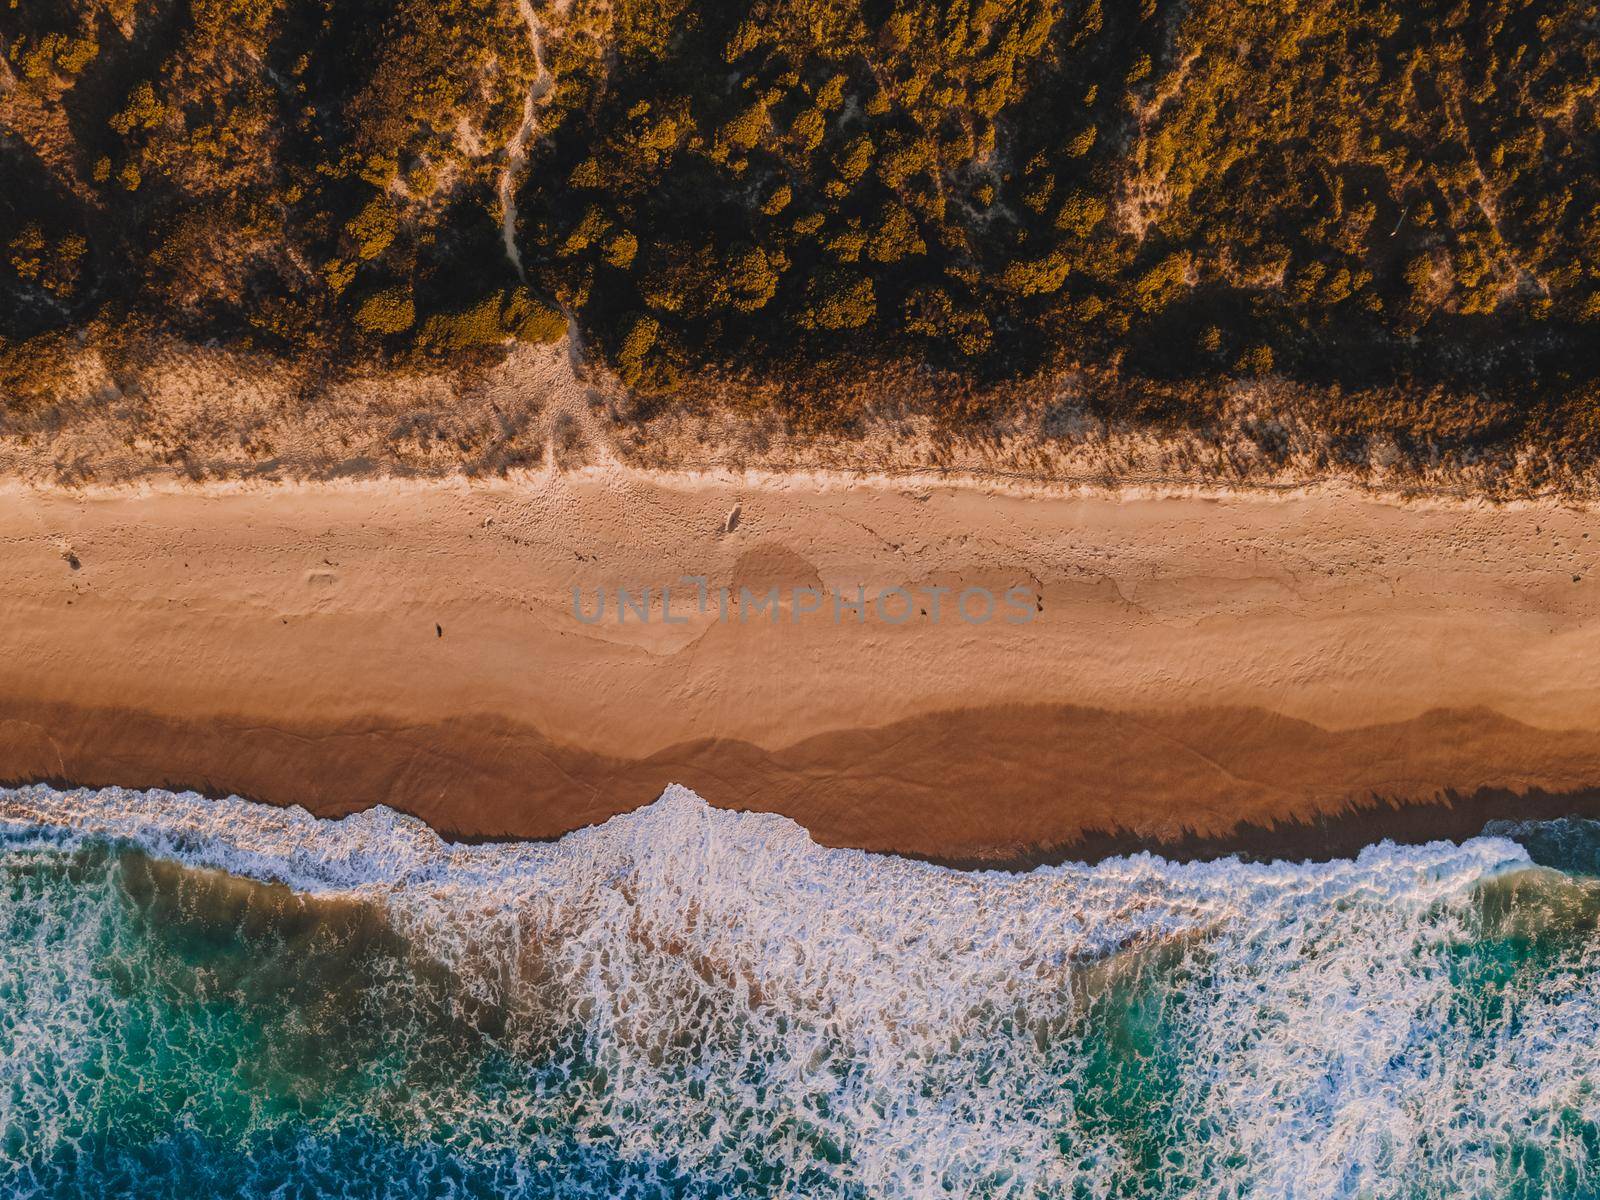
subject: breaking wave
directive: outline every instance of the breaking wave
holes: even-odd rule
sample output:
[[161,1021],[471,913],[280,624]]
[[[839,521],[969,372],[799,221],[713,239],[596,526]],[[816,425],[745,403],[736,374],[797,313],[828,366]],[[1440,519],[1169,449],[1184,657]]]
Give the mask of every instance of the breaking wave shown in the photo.
[[818,845],[783,817],[724,812],[675,787],[651,806],[551,844],[456,846],[386,808],[330,822],[296,811],[168,793],[28,788],[0,792],[0,1187],[5,1196],[1100,1197],[1582,1196],[1600,1189],[1600,938],[1600,834],[1586,821],[1505,827],[1463,844],[1371,847],[1354,860],[1319,864],[1171,863],[1148,855],[1013,874],[967,872]]

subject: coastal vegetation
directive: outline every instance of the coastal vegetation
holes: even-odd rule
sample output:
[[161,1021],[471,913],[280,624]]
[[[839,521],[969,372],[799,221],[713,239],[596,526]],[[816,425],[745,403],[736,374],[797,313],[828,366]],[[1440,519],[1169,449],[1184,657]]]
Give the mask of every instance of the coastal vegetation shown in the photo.
[[[1317,390],[1338,429],[1469,446],[1533,437],[1592,453],[1600,436],[1600,0],[759,0],[737,5],[631,0],[533,4],[531,25],[511,0],[37,0],[0,6],[0,387],[13,405],[50,391],[63,346],[132,329],[281,355],[402,369],[491,360],[516,341],[558,339],[568,327],[650,407],[684,403],[715,381],[750,381],[797,423],[849,424],[861,402],[850,380],[918,372],[974,388],[1087,371],[1102,416],[1205,424],[1232,387],[1271,376]],[[982,421],[982,403],[950,403],[951,421]]]

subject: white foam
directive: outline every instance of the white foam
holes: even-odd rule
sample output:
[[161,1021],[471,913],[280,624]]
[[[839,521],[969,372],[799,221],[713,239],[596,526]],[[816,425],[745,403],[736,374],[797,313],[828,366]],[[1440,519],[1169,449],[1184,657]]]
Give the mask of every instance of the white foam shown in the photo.
[[[1137,973],[1155,949],[1172,948],[1175,981],[1155,986],[1179,1050],[1166,1138],[1176,1149],[1162,1166],[1165,1195],[1290,1197],[1401,1194],[1446,1183],[1472,1195],[1502,1178],[1504,1146],[1528,1138],[1582,1157],[1561,1113],[1600,1118],[1600,1069],[1588,1062],[1600,1022],[1591,946],[1566,974],[1515,995],[1516,1027],[1485,1033],[1459,1018],[1448,949],[1478,932],[1473,887],[1532,867],[1524,850],[1506,839],[1370,848],[1353,860],[1320,864],[1172,863],[1147,855],[1012,874],[959,872],[911,861],[819,847],[786,818],[715,810],[686,789],[670,787],[654,805],[550,844],[451,846],[420,823],[382,808],[333,822],[242,801],[116,789],[68,792],[33,787],[0,792],[0,823],[15,845],[89,836],[126,839],[153,854],[315,893],[370,899],[495,1004],[581,1017],[588,1056],[608,1073],[607,1095],[568,1118],[609,1128],[636,1150],[701,1159],[704,1169],[786,1153],[872,1196],[1091,1194],[1138,1174],[1138,1147],[1078,1102],[1091,1088],[1084,1009],[1115,975],[1107,962]],[[802,1127],[847,1150],[845,1161],[817,1168]],[[523,1111],[476,1114],[517,1129]]]

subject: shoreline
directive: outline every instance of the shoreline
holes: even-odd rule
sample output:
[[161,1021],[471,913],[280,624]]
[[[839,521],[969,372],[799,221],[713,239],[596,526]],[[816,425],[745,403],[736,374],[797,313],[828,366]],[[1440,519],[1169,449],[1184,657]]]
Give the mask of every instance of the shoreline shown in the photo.
[[[677,782],[718,806],[783,811],[823,842],[969,865],[1019,863],[1142,847],[1204,857],[1217,847],[1348,846],[1382,839],[1388,803],[1427,830],[1462,828],[1443,796],[1501,795],[1489,816],[1517,818],[1556,795],[1586,807],[1600,783],[1600,685],[1585,669],[1600,649],[1600,525],[1588,511],[1546,502],[1393,504],[1332,487],[1287,496],[1102,494],[1023,498],[992,490],[796,480],[766,487],[724,478],[649,479],[628,468],[599,468],[489,484],[374,481],[87,494],[50,489],[0,489],[0,538],[14,571],[0,605],[0,780],[228,792],[331,816],[385,802],[456,838],[551,837],[643,805]],[[1028,625],[832,623],[784,611],[780,624],[584,625],[570,611],[569,590],[673,582],[690,573],[731,585],[836,588],[1032,588],[1042,609]]]
[[[797,821],[809,840],[822,849],[849,851],[928,865],[962,873],[995,872],[1017,876],[1056,866],[1093,866],[1148,854],[1172,865],[1226,861],[1260,864],[1312,864],[1355,860],[1366,850],[1384,845],[1419,846],[1440,843],[1459,845],[1481,837],[1513,835],[1487,829],[1491,823],[1533,824],[1571,818],[1600,822],[1600,787],[1566,794],[1522,793],[1486,788],[1470,795],[1444,795],[1430,801],[1396,804],[1380,799],[1341,812],[1272,825],[1242,824],[1227,834],[1152,841],[1125,831],[1092,832],[1068,844],[1036,848],[1012,857],[961,858],[891,849],[872,849],[823,841]],[[337,821],[372,808],[317,812],[295,803],[280,803],[171,783],[136,787],[50,778],[0,779],[0,792],[24,792],[37,786],[64,795],[113,791],[197,798],[207,806],[240,803],[270,809],[297,809],[316,819]],[[455,834],[421,822],[447,846],[552,845],[655,806],[683,785],[669,784],[659,795],[630,808],[621,808],[594,822],[551,835],[504,836]],[[707,805],[737,815],[784,815],[775,809],[714,805]]]

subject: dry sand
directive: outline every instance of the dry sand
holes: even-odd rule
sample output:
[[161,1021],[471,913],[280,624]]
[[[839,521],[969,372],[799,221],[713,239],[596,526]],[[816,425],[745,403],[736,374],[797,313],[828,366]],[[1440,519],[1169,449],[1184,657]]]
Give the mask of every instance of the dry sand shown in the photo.
[[[232,792],[332,815],[386,802],[457,836],[553,836],[648,802],[676,780],[718,805],[783,811],[824,842],[961,860],[1006,861],[1140,844],[1225,846],[1246,827],[1342,818],[1359,843],[1387,831],[1370,805],[1493,791],[1495,812],[1587,806],[1593,798],[1540,799],[1600,787],[1600,517],[1551,504],[1390,503],[1334,486],[1291,494],[1052,495],[810,477],[652,475],[611,465],[504,481],[223,485],[90,493],[16,486],[0,493],[0,778]],[[651,623],[577,620],[572,588],[592,614],[596,588],[674,585],[687,574],[718,585],[826,589],[821,613],[744,622],[697,611],[687,584],[673,594],[681,625]],[[834,622],[831,592],[940,586],[1031,589],[1043,604],[1028,623],[971,625],[953,617]],[[1421,810],[1420,835],[1482,818],[1479,804]]]

